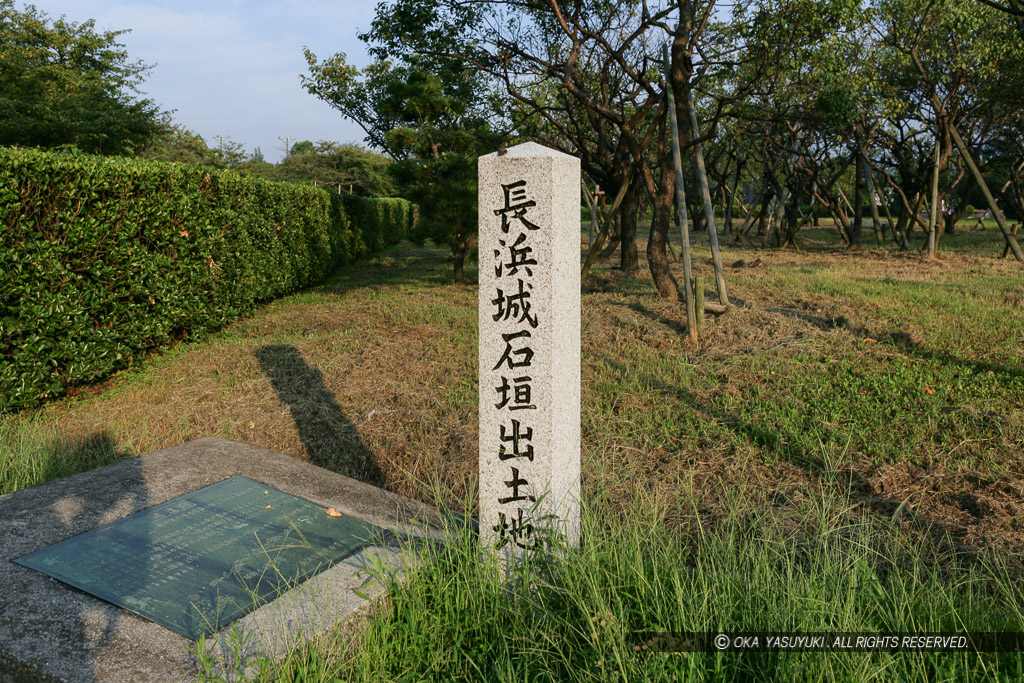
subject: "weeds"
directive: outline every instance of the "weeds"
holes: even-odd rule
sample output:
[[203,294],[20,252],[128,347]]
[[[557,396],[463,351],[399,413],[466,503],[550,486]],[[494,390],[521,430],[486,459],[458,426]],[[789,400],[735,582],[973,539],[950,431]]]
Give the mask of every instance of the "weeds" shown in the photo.
[[[834,234],[808,229],[799,254],[728,245],[725,251],[748,252],[726,274],[737,308],[707,324],[698,347],[689,346],[679,303],[658,298],[648,277],[599,266],[583,285],[583,438],[584,546],[545,571],[520,575],[516,582],[534,589],[511,591],[465,534],[426,558],[416,576],[397,586],[366,628],[351,634],[326,634],[256,677],[291,681],[382,680],[1021,680],[1021,654],[653,654],[635,651],[635,631],[753,630],[896,631],[1019,630],[1024,621],[1020,584],[1024,533],[1024,294],[1018,265],[999,260],[993,231],[960,232],[943,243],[948,252],[939,260],[883,252],[834,252]],[[104,385],[24,415],[0,417],[0,492],[7,492],[203,435],[240,439],[380,483],[400,493],[473,516],[476,463],[476,290],[451,286],[445,249],[401,247],[339,273],[324,286],[277,301],[201,343],[179,347]],[[695,269],[709,275],[707,247],[696,246]]]

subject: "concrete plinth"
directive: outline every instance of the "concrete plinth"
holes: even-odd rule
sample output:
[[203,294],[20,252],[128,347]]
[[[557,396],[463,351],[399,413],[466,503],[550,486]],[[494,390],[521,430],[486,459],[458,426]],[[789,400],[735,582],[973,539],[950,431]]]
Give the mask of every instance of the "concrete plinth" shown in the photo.
[[[371,604],[354,590],[377,599],[386,589],[367,574],[376,557],[395,573],[404,570],[408,545],[441,541],[438,513],[432,508],[275,452],[245,443],[205,438],[0,497],[0,669],[0,681],[124,682],[193,680],[196,670],[190,639],[10,560],[239,474],[394,532],[394,537],[384,545],[367,548],[235,622],[233,636],[228,627],[206,641],[207,653],[223,667],[243,667],[256,655],[280,656],[300,643],[365,611]],[[236,647],[238,633],[244,634],[244,646]]]

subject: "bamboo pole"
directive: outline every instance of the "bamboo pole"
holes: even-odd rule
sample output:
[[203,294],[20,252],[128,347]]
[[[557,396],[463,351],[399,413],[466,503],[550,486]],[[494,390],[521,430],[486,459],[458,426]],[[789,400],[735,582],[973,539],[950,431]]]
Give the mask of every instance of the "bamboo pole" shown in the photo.
[[698,329],[703,328],[705,323],[704,296],[704,278],[700,275],[695,275],[694,280],[695,306],[696,321]]
[[[590,191],[582,177],[581,178],[581,183],[584,198],[591,212],[590,229],[588,239],[588,251],[592,244],[595,233],[595,227],[597,222],[596,209],[595,203],[591,197]],[[599,190],[599,186],[595,184],[595,188]]]
[[[1018,262],[1024,262],[1024,253],[1016,240],[1007,223],[973,158],[958,132],[952,120],[949,120],[949,130],[961,157],[968,166],[975,183],[981,190],[998,225],[1005,238],[1008,247],[1013,253]],[[945,109],[937,94],[932,93],[931,100],[937,114],[945,114]],[[938,159],[938,142],[936,142],[936,154]]]
[[689,338],[694,342],[698,342],[698,335],[696,318],[688,221],[686,207],[678,124],[674,94],[671,84],[671,64],[668,44],[664,44],[663,49],[664,73],[668,109],[670,121],[672,149],[675,174],[676,198],[679,225],[682,238],[682,249],[685,286],[684,286],[688,333]]
[[[1007,258],[1010,254],[1011,248],[1009,242],[1007,242],[1004,247],[1002,258]],[[1021,224],[1014,224],[1011,231],[1011,235],[1016,235]]]
[[1009,248],[1018,262],[1024,262],[1024,253],[1007,223],[973,158],[955,127],[951,123],[950,129],[954,141],[963,159],[968,166],[977,185],[981,190],[998,225],[1003,234]]
[[938,137],[936,135],[935,147],[933,177],[932,177],[927,246],[927,253],[929,257],[935,257],[937,249],[936,240],[938,205],[939,166],[940,160],[940,149]]
[[[709,189],[701,142],[695,142],[695,156],[699,182],[703,200],[706,227],[708,231],[717,290],[720,304],[727,306],[729,303],[721,257],[714,214],[714,208]],[[692,94],[692,88],[687,87],[687,99],[692,136],[695,141],[699,138],[699,132]]]

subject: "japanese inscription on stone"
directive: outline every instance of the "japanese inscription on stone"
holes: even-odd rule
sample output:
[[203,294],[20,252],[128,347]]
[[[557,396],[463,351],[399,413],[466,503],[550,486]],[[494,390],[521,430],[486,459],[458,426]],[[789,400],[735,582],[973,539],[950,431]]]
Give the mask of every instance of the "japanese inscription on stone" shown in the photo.
[[573,544],[578,540],[579,456],[579,160],[529,143],[508,149],[507,154],[481,156],[479,169],[480,337],[480,534],[484,545],[514,553],[537,549],[552,530]]

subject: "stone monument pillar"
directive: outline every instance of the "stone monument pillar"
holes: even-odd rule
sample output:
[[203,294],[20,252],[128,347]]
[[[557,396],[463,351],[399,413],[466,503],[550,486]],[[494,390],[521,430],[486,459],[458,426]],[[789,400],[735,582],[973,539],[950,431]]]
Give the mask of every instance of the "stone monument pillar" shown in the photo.
[[579,542],[580,457],[580,160],[534,143],[526,143],[479,158],[479,449],[480,547],[502,549],[506,556],[541,548],[552,531],[574,548]]

